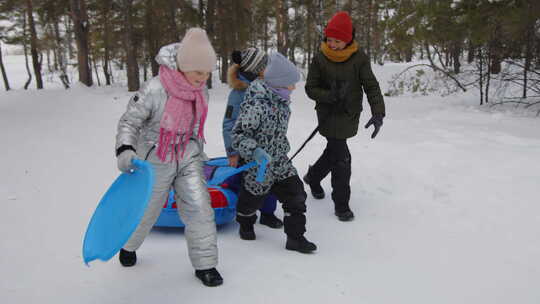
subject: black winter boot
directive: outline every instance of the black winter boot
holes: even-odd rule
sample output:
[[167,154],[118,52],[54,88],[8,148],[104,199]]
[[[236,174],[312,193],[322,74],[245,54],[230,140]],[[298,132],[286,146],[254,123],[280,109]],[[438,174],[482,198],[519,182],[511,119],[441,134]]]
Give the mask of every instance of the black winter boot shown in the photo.
[[245,224],[240,224],[239,234],[241,239],[246,240],[254,240],[256,239],[256,235],[254,231],[254,227],[253,225]]
[[210,268],[212,269],[200,270],[195,270],[195,273],[196,277],[200,279],[205,286],[213,287],[221,285],[223,283],[223,279],[219,273],[215,268]]
[[256,236],[254,230],[254,225],[256,221],[257,217],[255,214],[249,216],[245,216],[238,213],[237,214],[236,219],[237,221],[240,225],[239,234],[241,239],[246,240],[255,240]]
[[335,214],[338,218],[338,220],[343,221],[353,221],[354,219],[354,213],[350,210],[347,210],[339,212],[337,211],[336,210]]
[[[309,169],[308,172],[305,176],[304,174],[303,180],[310,188],[312,196],[316,199],[322,199],[325,197],[325,193],[323,188],[321,187],[320,182],[314,183],[316,182],[312,182],[309,176]],[[311,170],[311,165],[310,168]]]
[[313,243],[307,240],[304,236],[301,236],[297,238],[287,237],[286,248],[288,250],[292,250],[297,251],[303,253],[310,253],[316,250],[317,250],[317,246]]
[[260,220],[260,224],[265,225],[271,228],[278,229],[282,227],[283,227],[283,222],[277,217],[276,217],[274,213],[263,213],[261,212]]
[[129,251],[122,249],[120,250],[119,259],[121,264],[125,267],[130,267],[135,265],[137,260],[136,253],[135,251]]

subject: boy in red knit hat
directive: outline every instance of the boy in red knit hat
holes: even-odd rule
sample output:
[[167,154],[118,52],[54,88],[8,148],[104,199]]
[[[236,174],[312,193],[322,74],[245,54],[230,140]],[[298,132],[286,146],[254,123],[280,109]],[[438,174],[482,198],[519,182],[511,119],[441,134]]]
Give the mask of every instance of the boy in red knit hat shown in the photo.
[[372,116],[364,128],[373,125],[375,129],[371,137],[375,137],[381,128],[385,114],[385,106],[378,82],[371,69],[369,58],[354,40],[354,28],[350,16],[345,12],[338,12],[332,17],[324,31],[325,39],[321,44],[320,51],[314,57],[309,69],[305,87],[307,95],[316,102],[316,108],[318,120],[318,132],[327,139],[327,145],[322,155],[309,169],[303,179],[305,183],[309,185],[314,199],[324,199],[325,193],[319,182],[331,173],[332,197],[335,206],[335,214],[340,221],[350,221],[354,219],[354,215],[349,205],[350,195],[351,157],[346,140],[357,134],[362,104],[363,93],[366,93]]

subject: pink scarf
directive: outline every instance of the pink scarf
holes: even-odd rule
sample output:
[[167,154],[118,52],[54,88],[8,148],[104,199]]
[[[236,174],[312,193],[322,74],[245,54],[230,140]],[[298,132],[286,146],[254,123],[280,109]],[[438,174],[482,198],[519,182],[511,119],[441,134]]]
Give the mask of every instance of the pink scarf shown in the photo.
[[178,152],[175,145],[179,144],[181,152],[181,158],[183,158],[187,144],[193,133],[196,122],[200,122],[197,137],[204,142],[204,126],[208,110],[208,106],[202,91],[204,84],[200,87],[195,87],[188,82],[183,73],[161,65],[159,72],[160,79],[169,97],[166,102],[164,111],[160,123],[160,131],[157,155],[162,162],[166,161],[169,148],[173,147],[170,152],[172,162],[173,158],[178,161]]

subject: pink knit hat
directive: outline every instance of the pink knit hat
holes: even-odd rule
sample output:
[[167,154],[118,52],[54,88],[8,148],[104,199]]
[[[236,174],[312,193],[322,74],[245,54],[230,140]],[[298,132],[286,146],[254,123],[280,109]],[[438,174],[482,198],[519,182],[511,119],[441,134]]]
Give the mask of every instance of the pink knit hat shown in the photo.
[[216,54],[204,30],[200,28],[191,28],[186,33],[177,51],[176,61],[179,69],[184,72],[195,71],[204,71],[211,72],[215,67],[217,59]]

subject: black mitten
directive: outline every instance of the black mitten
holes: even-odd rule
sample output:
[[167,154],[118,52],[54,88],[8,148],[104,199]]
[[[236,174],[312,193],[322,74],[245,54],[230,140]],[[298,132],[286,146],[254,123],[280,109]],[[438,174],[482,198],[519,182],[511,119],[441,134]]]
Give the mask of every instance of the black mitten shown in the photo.
[[374,127],[374,131],[371,136],[372,139],[375,138],[383,124],[383,119],[384,115],[382,114],[374,114],[365,126],[365,128],[369,128],[372,124]]

